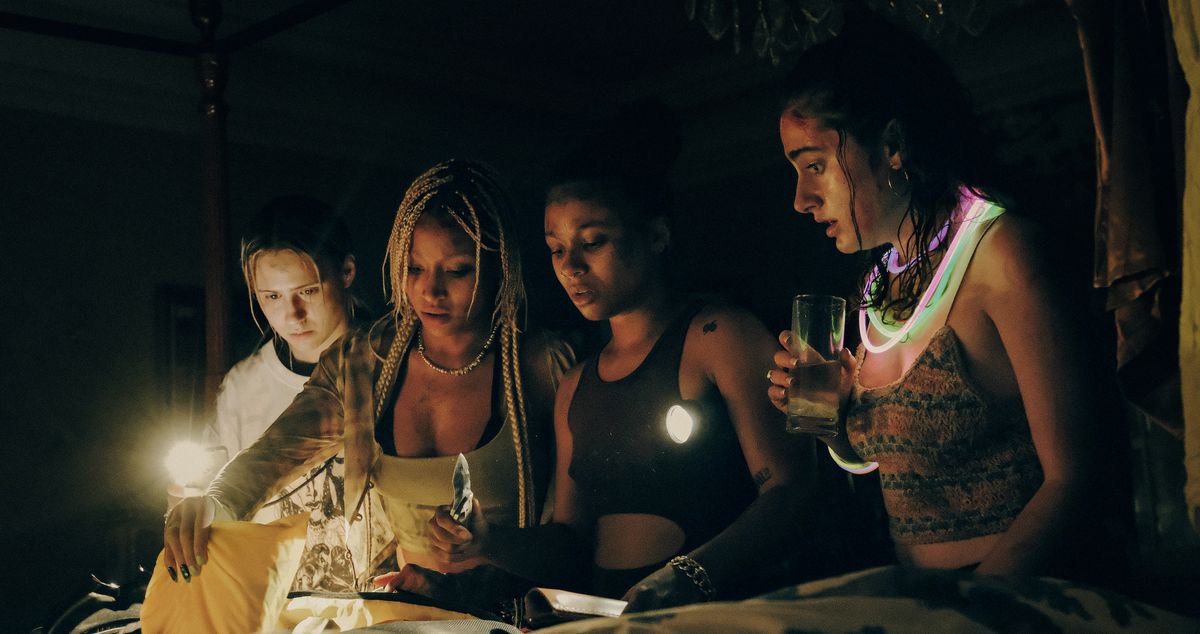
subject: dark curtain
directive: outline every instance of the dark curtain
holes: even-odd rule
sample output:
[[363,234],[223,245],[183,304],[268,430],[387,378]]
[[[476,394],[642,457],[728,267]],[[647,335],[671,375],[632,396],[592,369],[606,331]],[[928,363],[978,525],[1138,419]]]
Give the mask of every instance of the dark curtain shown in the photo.
[[1096,204],[1094,286],[1107,289],[1107,310],[1113,313],[1117,335],[1117,376],[1126,398],[1180,439],[1183,431],[1178,348],[1179,341],[1181,201],[1184,174],[1183,123],[1188,90],[1175,52],[1166,7],[1156,0],[1065,0],[1077,22],[1097,141],[1097,199]]

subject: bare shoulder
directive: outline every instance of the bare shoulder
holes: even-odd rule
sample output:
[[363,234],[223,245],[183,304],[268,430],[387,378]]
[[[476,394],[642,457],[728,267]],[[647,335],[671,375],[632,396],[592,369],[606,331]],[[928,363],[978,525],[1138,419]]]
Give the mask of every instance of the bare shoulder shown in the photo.
[[1004,214],[995,221],[985,234],[971,260],[964,287],[976,289],[983,304],[989,306],[989,311],[1015,309],[1030,297],[1051,293],[1060,285],[1057,272],[1048,263],[1049,236],[1036,222],[1011,214]]
[[563,376],[554,397],[554,422],[556,430],[560,437],[564,434],[569,435],[568,418],[569,409],[581,377],[583,364],[577,364],[569,369]]
[[555,377],[555,382],[566,370],[574,365],[577,361],[575,347],[568,338],[552,331],[544,330],[539,330],[522,336],[521,353],[526,364],[536,364],[539,370],[548,369]]
[[758,318],[750,312],[742,308],[726,304],[708,304],[703,307],[692,320],[689,330],[689,336],[695,335],[721,342],[728,343],[744,340],[748,336],[756,338],[761,335],[769,338],[766,328]]
[[1030,289],[1043,286],[1052,270],[1047,265],[1047,237],[1044,230],[1033,221],[1011,214],[1006,214],[996,219],[982,239],[972,260],[971,269],[972,277],[982,283],[991,291],[1000,293]]
[[720,374],[722,369],[736,369],[748,363],[757,366],[764,359],[773,354],[776,344],[764,325],[754,314],[742,308],[725,304],[708,304],[691,321],[685,347],[698,353],[711,373]]
[[569,398],[572,397],[579,383],[581,377],[584,364],[580,363],[573,366],[565,372],[559,384],[559,393]]
[[526,391],[548,406],[554,402],[555,394],[566,371],[577,363],[574,347],[563,337],[554,332],[542,330],[522,336],[520,350],[522,373],[526,381]]

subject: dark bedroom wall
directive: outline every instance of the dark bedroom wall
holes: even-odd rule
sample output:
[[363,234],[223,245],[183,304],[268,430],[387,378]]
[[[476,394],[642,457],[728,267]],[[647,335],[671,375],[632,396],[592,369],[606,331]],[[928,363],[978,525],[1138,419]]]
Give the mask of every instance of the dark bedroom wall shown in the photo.
[[3,524],[2,558],[22,574],[5,579],[36,606],[64,600],[63,587],[75,587],[81,568],[102,572],[107,562],[103,548],[111,527],[148,512],[162,497],[161,470],[153,457],[161,454],[166,429],[156,389],[154,331],[156,289],[162,284],[200,284],[198,197],[194,139],[185,136],[89,122],[5,108],[0,114],[4,127],[0,192],[5,248],[0,250],[5,290],[0,319],[0,354],[4,369],[0,381],[0,422],[10,440],[0,475],[6,507],[14,510]]

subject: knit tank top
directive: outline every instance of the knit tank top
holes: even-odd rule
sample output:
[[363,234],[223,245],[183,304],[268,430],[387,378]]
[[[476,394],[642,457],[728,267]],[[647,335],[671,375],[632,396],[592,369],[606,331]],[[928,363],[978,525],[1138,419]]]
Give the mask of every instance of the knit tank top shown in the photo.
[[[863,459],[878,462],[883,498],[889,517],[890,531],[894,542],[913,545],[957,541],[1004,532],[1040,487],[1043,475],[1021,401],[1003,403],[992,401],[969,382],[958,337],[948,324],[940,326],[908,371],[889,385],[866,389],[856,380],[846,424],[848,440]],[[986,219],[964,251],[930,324],[944,323],[973,253],[994,217]],[[859,347],[859,368],[865,359],[865,348]]]

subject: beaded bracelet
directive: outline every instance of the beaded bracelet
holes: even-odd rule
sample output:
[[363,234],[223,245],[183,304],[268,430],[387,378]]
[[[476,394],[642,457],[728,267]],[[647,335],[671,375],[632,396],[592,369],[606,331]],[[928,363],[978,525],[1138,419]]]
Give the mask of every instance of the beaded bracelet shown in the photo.
[[869,473],[878,468],[878,463],[873,461],[859,462],[850,462],[843,459],[830,447],[828,451],[833,460],[839,467],[848,472],[857,475],[861,475]]
[[702,593],[704,601],[712,601],[716,595],[716,591],[706,570],[695,560],[685,555],[681,555],[673,558],[668,562],[668,566],[672,567],[683,574],[697,586]]

